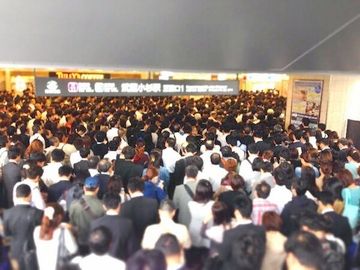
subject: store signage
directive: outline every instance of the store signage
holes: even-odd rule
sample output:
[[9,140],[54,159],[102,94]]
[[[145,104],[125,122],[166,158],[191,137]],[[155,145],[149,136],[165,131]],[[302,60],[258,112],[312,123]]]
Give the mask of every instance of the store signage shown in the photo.
[[110,74],[92,73],[87,73],[67,72],[49,72],[49,77],[55,77],[61,79],[70,79],[89,80],[97,80],[110,79],[111,77],[111,75]]
[[211,81],[189,80],[131,80],[110,79],[98,80],[59,79],[55,78],[35,77],[35,83],[36,95],[39,96],[154,96],[191,95],[237,95],[239,87],[238,85],[238,81]]

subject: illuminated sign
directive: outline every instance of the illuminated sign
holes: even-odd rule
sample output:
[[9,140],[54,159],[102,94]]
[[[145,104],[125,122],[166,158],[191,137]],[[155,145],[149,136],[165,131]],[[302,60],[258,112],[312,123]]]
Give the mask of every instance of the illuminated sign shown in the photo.
[[49,77],[55,77],[59,79],[67,79],[86,80],[97,80],[110,79],[110,74],[91,73],[87,73],[67,72],[49,72]]
[[116,79],[94,80],[59,79],[54,78],[35,77],[36,96],[160,96],[183,95],[237,95],[239,87],[238,85],[238,81],[211,81],[189,80],[177,80],[171,81],[165,80],[124,80]]

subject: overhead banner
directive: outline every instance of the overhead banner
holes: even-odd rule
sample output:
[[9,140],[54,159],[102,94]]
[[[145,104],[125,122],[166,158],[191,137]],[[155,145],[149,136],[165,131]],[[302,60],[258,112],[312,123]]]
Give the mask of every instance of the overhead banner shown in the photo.
[[307,117],[310,121],[310,127],[316,127],[319,121],[321,102],[323,87],[323,81],[319,80],[295,80],[294,82],[292,98],[291,123],[298,127],[301,123],[303,118]]
[[238,95],[238,81],[211,81],[189,80],[127,80],[115,79],[93,80],[63,79],[56,78],[36,77],[35,82],[36,95],[39,96],[149,96],[198,95]]

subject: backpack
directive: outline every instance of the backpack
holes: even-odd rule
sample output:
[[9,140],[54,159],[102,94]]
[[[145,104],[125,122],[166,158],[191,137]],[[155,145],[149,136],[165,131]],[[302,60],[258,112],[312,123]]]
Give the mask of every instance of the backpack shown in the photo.
[[68,212],[70,208],[70,206],[73,201],[81,199],[84,193],[83,188],[83,184],[81,183],[76,183],[69,189],[65,191],[64,192],[58,200],[58,202],[63,208],[65,212]]

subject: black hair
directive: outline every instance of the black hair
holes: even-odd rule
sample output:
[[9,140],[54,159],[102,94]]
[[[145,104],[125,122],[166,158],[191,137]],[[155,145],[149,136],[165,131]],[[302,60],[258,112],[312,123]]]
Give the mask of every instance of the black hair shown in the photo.
[[194,199],[194,201],[196,201],[202,203],[206,203],[211,200],[211,199],[213,195],[213,191],[211,183],[207,180],[200,180],[197,185],[196,188]]
[[130,146],[127,146],[123,148],[122,153],[124,155],[125,159],[130,160],[132,160],[134,157],[136,153],[134,148]]
[[198,166],[192,165],[190,165],[186,167],[185,170],[185,175],[190,178],[196,178],[198,174],[198,170],[199,171],[197,167]]
[[44,153],[40,152],[35,152],[31,153],[29,157],[29,161],[38,162],[44,162],[46,161],[46,157]]
[[269,196],[271,189],[270,185],[264,181],[262,181],[262,182],[256,185],[255,189],[257,194],[259,198],[265,199]]
[[28,197],[31,193],[31,187],[30,189],[29,185],[25,184],[21,184],[17,186],[16,191],[16,197],[19,198],[23,198]]
[[246,218],[250,218],[252,213],[252,209],[253,207],[252,202],[247,195],[243,193],[240,193],[235,197],[233,202],[234,210],[238,210],[242,216]]
[[26,172],[27,178],[31,179],[35,179],[37,177],[41,177],[43,173],[43,169],[39,166],[35,165],[31,165],[29,169]]
[[8,159],[15,159],[20,156],[21,156],[21,149],[19,147],[13,146],[9,148],[8,153]]
[[166,270],[167,267],[165,258],[164,254],[160,251],[155,249],[151,250],[146,250],[140,249],[135,253],[127,260],[126,269],[127,270]]
[[292,183],[292,188],[295,189],[297,196],[301,196],[305,195],[306,192],[308,188],[308,182],[306,178],[302,177],[299,178],[301,179],[294,180]]
[[97,169],[97,166],[100,160],[101,159],[97,156],[92,156],[88,158],[88,160],[89,168],[93,169]]
[[141,179],[140,177],[131,177],[129,180],[127,187],[129,191],[131,191],[133,193],[137,191],[143,192],[144,188],[144,183]]
[[65,165],[61,166],[58,170],[59,176],[69,176],[73,173],[73,169],[72,167],[67,165]]
[[219,165],[221,161],[221,157],[219,153],[212,153],[210,157],[211,163],[214,165]]
[[323,192],[319,192],[317,195],[318,200],[325,205],[329,204],[332,205],[333,205],[333,204],[335,200],[335,199],[331,192],[325,191],[321,191]]
[[61,149],[54,149],[51,153],[51,157],[53,161],[58,162],[62,162],[64,160],[65,156],[65,152]]
[[82,147],[81,149],[80,147],[79,153],[81,158],[87,158],[90,154],[90,149],[86,147]]
[[109,192],[105,194],[103,198],[103,202],[104,206],[108,209],[117,209],[119,206],[121,202],[121,197],[119,195],[112,192]]
[[90,233],[89,242],[89,247],[92,253],[93,253],[97,255],[103,255],[107,253],[110,247],[112,236],[112,235],[109,229],[104,226],[100,226],[96,228]]
[[106,139],[106,133],[102,131],[98,131],[95,136],[96,141],[101,143],[102,142]]
[[178,240],[175,235],[168,233],[164,233],[166,234],[162,234],[155,244],[155,249],[159,250],[166,256],[177,255],[181,253],[181,248],[180,244]]

